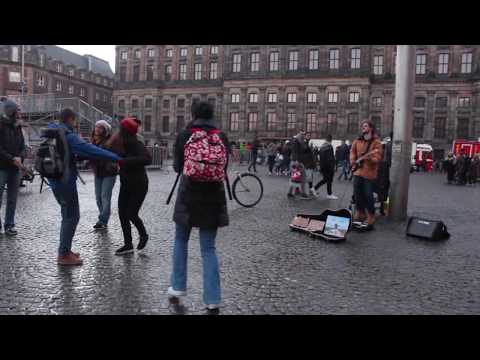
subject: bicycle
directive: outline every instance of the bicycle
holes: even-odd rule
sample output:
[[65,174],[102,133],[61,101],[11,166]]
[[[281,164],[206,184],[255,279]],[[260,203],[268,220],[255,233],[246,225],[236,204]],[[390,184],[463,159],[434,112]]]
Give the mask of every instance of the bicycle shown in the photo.
[[263,184],[259,177],[252,173],[235,171],[236,176],[232,185],[232,189],[230,189],[228,177],[227,175],[226,179],[227,187],[229,195],[230,200],[232,200],[232,194],[236,202],[240,205],[247,208],[253,207],[258,204],[261,200],[263,196]]
[[[263,184],[258,176],[247,172],[242,173],[238,171],[235,171],[236,176],[233,182],[232,188],[230,188],[230,182],[227,174],[225,178],[230,201],[233,193],[233,199],[240,205],[247,208],[250,208],[258,204],[261,200],[263,196]],[[175,182],[169,195],[166,204],[169,204],[181,175],[181,173],[179,173],[176,178]]]

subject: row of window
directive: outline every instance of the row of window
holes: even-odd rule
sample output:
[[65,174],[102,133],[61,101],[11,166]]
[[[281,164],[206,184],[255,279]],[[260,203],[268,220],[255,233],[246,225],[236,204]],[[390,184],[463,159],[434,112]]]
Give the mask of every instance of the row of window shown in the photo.
[[[152,108],[153,103],[153,99],[151,98],[146,98],[144,101],[144,107],[147,108]],[[134,109],[138,109],[139,107],[139,100],[137,99],[132,99],[131,102],[131,108]],[[177,99],[177,108],[185,108],[185,99],[180,98],[182,99]],[[163,102],[163,108],[166,109],[170,109],[170,100],[168,99],[164,99]],[[125,110],[125,101],[124,99],[120,99],[118,103],[118,108],[123,110],[124,108]],[[215,107],[216,102],[215,98],[209,98],[208,101],[211,104]],[[198,100],[198,99],[194,99],[193,102],[199,101]]]
[[[297,120],[297,114],[294,112],[287,112],[286,123],[281,124],[275,112],[267,112],[266,131],[273,131],[280,130],[285,124],[288,130],[296,130],[298,125]],[[446,135],[447,118],[443,117],[437,117],[434,121],[433,136],[437,139],[444,139]],[[460,118],[457,120],[456,137],[461,138],[468,138],[470,122],[469,118]],[[350,113],[347,117],[347,133],[354,134],[358,132],[360,124],[359,115],[356,113]],[[316,113],[306,113],[306,132],[313,132],[318,131],[320,127],[319,120]],[[333,113],[328,113],[324,129],[326,133],[336,134],[337,129],[337,114]],[[413,138],[423,138],[425,127],[425,120],[421,117],[415,117],[413,129]],[[258,112],[250,112],[247,116],[247,131],[251,132],[259,130]],[[235,132],[240,130],[240,120],[238,112],[230,112],[228,127],[230,131]],[[146,132],[152,132],[152,115],[143,115],[143,130]],[[170,116],[163,116],[161,128],[162,132],[167,133],[170,131]],[[375,125],[379,132],[381,128],[381,117],[372,115],[371,120]],[[177,131],[181,130],[184,125],[184,116],[180,115],[177,118]]]
[[[462,97],[458,97],[458,99],[457,106],[462,108],[471,107],[471,97],[470,97],[460,96]],[[439,96],[441,97],[436,97],[435,102],[435,107],[440,108],[444,108],[448,106],[448,97]],[[426,97],[415,97],[414,107],[419,108],[425,108],[426,101]]]
[[[449,74],[449,65],[450,53],[442,53],[438,55],[438,65],[437,70],[438,74]],[[461,54],[461,65],[460,72],[463,74],[467,74],[472,72],[472,61],[473,57],[471,52]],[[416,54],[416,75],[422,75],[426,74],[427,62],[427,54]]]
[[[194,52],[195,56],[203,56],[203,47],[198,46],[194,48]],[[136,49],[133,51],[134,59],[141,59],[142,55],[142,49]],[[182,47],[179,52],[181,57],[188,57],[188,48]],[[147,51],[147,58],[155,58],[155,49],[149,48]],[[173,50],[174,49],[170,48],[165,50],[165,57],[169,58],[173,58]],[[218,46],[210,46],[210,55],[218,55]],[[128,60],[128,50],[123,50],[120,54],[121,60]]]
[[[447,121],[445,117],[436,117],[434,123],[434,138],[443,139],[446,137],[446,127]],[[470,124],[468,118],[461,118],[457,119],[456,137],[461,138],[469,138],[469,128]],[[276,112],[268,112],[266,122],[266,131],[280,131],[285,123],[281,124],[278,120]],[[352,134],[357,133],[361,124],[357,113],[350,113],[347,117],[347,133]],[[413,138],[424,138],[425,123],[424,118],[415,116],[413,130]],[[306,132],[318,131],[320,126],[316,113],[306,113]],[[337,114],[333,113],[328,113],[325,125],[325,133],[335,134],[337,130]],[[247,131],[258,131],[258,112],[250,112],[247,116]],[[240,127],[239,112],[230,112],[228,128],[233,132],[239,131]],[[295,130],[297,127],[297,117],[295,112],[287,112],[286,124],[287,130]],[[381,117],[372,115],[371,120],[375,125],[378,131],[381,131]]]
[[[447,132],[447,119],[444,117],[436,117],[434,120],[433,137],[437,139],[445,139]],[[455,137],[460,138],[466,139],[469,137],[470,119],[468,118],[457,118],[456,132]],[[413,124],[413,134],[412,134],[414,138],[423,138],[425,129],[425,119],[422,117],[415,117]]]
[[[359,103],[360,97],[360,92],[354,91],[349,92],[348,99],[349,103]],[[328,103],[338,103],[339,96],[339,92],[328,92]],[[278,100],[277,93],[267,93],[267,103],[277,103]],[[287,103],[297,103],[297,93],[291,93],[287,93]],[[258,93],[248,93],[248,103],[258,103]],[[317,103],[317,93],[307,93],[307,103]],[[240,103],[240,94],[236,93],[231,93],[231,103]],[[376,106],[381,106],[382,98],[374,98]]]
[[[218,77],[218,62],[211,62],[209,65],[209,69],[208,78],[211,80],[216,80]],[[193,76],[194,80],[203,80],[203,63],[195,63],[194,66]],[[179,73],[178,78],[181,80],[187,80],[188,75],[187,68],[187,64],[179,64]],[[149,81],[154,79],[154,65],[150,64],[146,66],[146,80]],[[136,81],[140,81],[140,65],[133,65],[133,75],[132,80],[136,82]],[[171,79],[172,68],[172,64],[167,64],[164,71],[165,79],[167,81]],[[126,66],[121,67],[119,72],[120,76],[120,81],[126,81]]]
[[[438,74],[449,74],[449,62],[450,54],[446,53],[438,54],[438,66],[437,70]],[[461,74],[467,74],[472,72],[472,53],[463,53],[461,56]],[[427,67],[427,54],[417,54],[416,59],[416,75],[425,75]],[[373,75],[384,75],[384,55],[375,55],[373,58]],[[333,70],[339,69],[339,49],[330,49],[329,68]],[[309,50],[309,70],[318,70],[319,66],[318,58],[319,54],[318,50]],[[260,69],[260,53],[256,52],[250,54],[250,72],[258,72]],[[289,51],[288,71],[294,71],[298,70],[298,51]],[[269,71],[274,72],[279,70],[279,51],[270,52],[270,60]],[[351,68],[356,69],[360,68],[360,48],[355,48],[351,50]],[[241,70],[242,54],[233,54],[232,71],[238,74]],[[193,76],[194,80],[201,80],[203,77],[203,63],[195,63]],[[214,80],[218,78],[218,62],[210,62],[209,79]],[[187,80],[187,64],[179,64],[179,80]],[[153,80],[154,65],[146,65],[146,76],[147,80]],[[136,64],[133,68],[133,81],[139,81],[140,77],[140,66]],[[172,65],[168,63],[165,67],[165,78],[169,81],[172,71]],[[126,76],[126,67],[120,67],[120,80],[125,82]]]
[[[440,74],[448,74],[449,70],[449,62],[450,54],[446,53],[442,53],[438,55],[438,67],[437,72]],[[339,49],[329,49],[328,68],[331,70],[338,70],[340,65]],[[472,52],[461,54],[461,73],[466,74],[472,72]],[[352,48],[350,54],[350,69],[360,69],[361,53],[361,48]],[[427,54],[417,54],[416,59],[416,74],[421,75],[426,74],[427,62]],[[373,73],[376,75],[383,75],[384,71],[384,55],[373,55]],[[319,50],[309,50],[308,61],[308,70],[319,70]],[[299,51],[293,50],[288,52],[288,71],[294,71],[298,70],[299,58]],[[279,51],[272,51],[269,55],[269,72],[279,71],[280,66]],[[260,52],[254,52],[250,54],[249,68],[250,72],[258,72],[260,69]],[[233,54],[232,65],[232,72],[237,73],[241,71],[242,53]]]
[[[266,131],[274,131],[281,130],[285,124],[280,123],[276,112],[266,112]],[[318,131],[320,125],[316,113],[306,113],[306,132],[314,131]],[[249,112],[247,118],[247,131],[255,131],[259,130],[258,116],[258,112]],[[240,123],[239,112],[230,112],[228,128],[231,132],[239,131],[240,127]],[[348,133],[354,133],[358,132],[360,124],[358,114],[349,114],[348,121]],[[337,114],[333,113],[327,114],[326,131],[333,134],[336,132],[337,124]],[[288,112],[286,119],[286,126],[288,130],[293,130],[297,129],[297,117],[295,112]]]
[[[471,97],[458,97],[458,107],[463,108],[467,108],[471,106]],[[448,97],[437,97],[435,105],[438,108],[446,107],[448,102]],[[416,97],[414,106],[417,108],[425,108],[426,97]],[[328,103],[338,103],[338,92],[328,92]],[[359,92],[349,92],[349,103],[359,103]],[[379,108],[383,106],[383,97],[372,97],[372,106]],[[267,93],[267,103],[277,103],[278,100],[277,93]],[[307,103],[317,103],[317,93],[307,93]],[[297,100],[297,93],[287,93],[287,103],[295,103]],[[258,103],[258,93],[250,93],[248,96],[249,103]],[[236,93],[232,93],[230,99],[233,104],[240,102],[240,94]],[[185,99],[177,99],[177,108],[185,108]],[[163,101],[163,109],[170,109],[170,100],[167,99]],[[152,99],[148,98],[145,101],[145,108],[152,108]],[[132,108],[138,108],[138,99],[132,99]],[[120,109],[125,107],[125,100],[121,99],[118,104]],[[211,102],[216,100],[212,98]]]
[[[299,51],[293,50],[288,53],[288,71],[294,71],[298,70],[299,60]],[[269,71],[273,72],[275,71],[279,71],[280,66],[279,51],[272,51],[269,55]],[[311,70],[319,70],[319,50],[314,49],[309,51],[309,64],[308,68]],[[254,52],[250,54],[249,64],[250,68],[250,72],[256,72],[260,71],[260,52]],[[335,70],[339,69],[339,49],[330,49],[329,54],[329,68]],[[351,50],[351,60],[350,65],[352,69],[360,69],[360,48],[355,48]],[[242,54],[238,53],[234,53],[232,61],[232,72],[236,73],[241,72]]]

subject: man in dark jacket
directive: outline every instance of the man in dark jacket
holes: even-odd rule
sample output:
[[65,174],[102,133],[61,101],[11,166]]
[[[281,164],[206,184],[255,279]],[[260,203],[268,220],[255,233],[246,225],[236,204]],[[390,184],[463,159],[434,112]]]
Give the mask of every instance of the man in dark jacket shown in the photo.
[[464,150],[461,150],[460,154],[457,159],[456,164],[456,168],[458,181],[457,184],[460,185],[465,185],[467,180],[466,176],[468,169],[468,165],[467,158],[465,154]]
[[[21,128],[17,122],[17,118],[19,114],[19,108],[17,104],[10,100],[2,100],[3,113],[0,119],[0,209],[5,185],[8,187],[5,220],[5,234],[11,236],[18,235],[15,226],[15,215],[18,191],[21,177],[20,170],[22,166],[22,160],[25,156],[25,144],[23,134]],[[0,234],[2,228],[0,219]]]
[[253,170],[256,174],[256,166],[258,154],[259,146],[260,148],[260,143],[256,137],[255,138],[251,146],[250,161],[250,163],[248,167],[248,172],[250,172],[253,166]]
[[338,180],[341,180],[342,176],[344,177],[344,180],[348,180],[348,173],[349,165],[348,167],[349,161],[348,162],[349,156],[349,148],[346,144],[344,140],[342,140],[342,142],[337,151],[336,155],[336,159],[338,163],[338,166],[341,167],[341,172],[339,178],[338,176]]
[[[169,301],[176,311],[185,311],[180,298],[186,295],[187,277],[187,265],[188,243],[192,227],[198,227],[200,234],[200,244],[203,266],[203,297],[208,314],[218,314],[221,296],[219,269],[215,246],[215,242],[218,228],[229,225],[224,182],[198,182],[182,174],[175,205],[173,219],[176,224],[176,229],[173,256],[173,266],[170,285],[168,289]],[[192,106],[193,122],[177,136],[174,148],[174,169],[179,174],[183,173],[184,159],[184,146],[193,134],[193,129],[198,129],[206,131],[215,130],[212,105],[207,102],[200,102]],[[218,135],[226,148],[229,143],[227,137],[223,132]],[[227,160],[229,151],[227,147]]]
[[332,143],[331,145],[332,137],[329,133],[326,138],[326,142],[321,146],[320,151],[320,169],[324,178],[314,186],[315,195],[319,196],[316,192],[322,185],[327,184],[327,199],[334,200],[339,199],[332,192],[332,186],[333,178],[335,170],[335,158]]

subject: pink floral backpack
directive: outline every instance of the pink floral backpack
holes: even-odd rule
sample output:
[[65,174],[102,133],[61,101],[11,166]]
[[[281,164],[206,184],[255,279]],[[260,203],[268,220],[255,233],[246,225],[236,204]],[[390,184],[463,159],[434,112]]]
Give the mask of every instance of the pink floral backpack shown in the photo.
[[227,161],[227,151],[225,146],[219,135],[220,131],[218,129],[206,131],[202,129],[194,128],[191,136],[184,146],[184,163],[183,174],[189,177],[194,181],[203,182],[222,182],[225,178],[225,168]]

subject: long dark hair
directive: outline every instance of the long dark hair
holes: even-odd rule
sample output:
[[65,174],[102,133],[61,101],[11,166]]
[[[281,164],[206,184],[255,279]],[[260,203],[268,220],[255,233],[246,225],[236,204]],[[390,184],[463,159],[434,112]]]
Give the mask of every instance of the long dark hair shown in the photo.
[[133,135],[122,127],[112,136],[111,136],[107,142],[107,147],[119,154],[126,154],[131,145],[138,141],[136,135]]
[[91,143],[96,145],[106,140],[108,140],[108,133],[106,129],[102,126],[102,132],[99,138],[100,138],[100,141],[98,142],[96,142],[95,130],[95,126],[91,134]]

